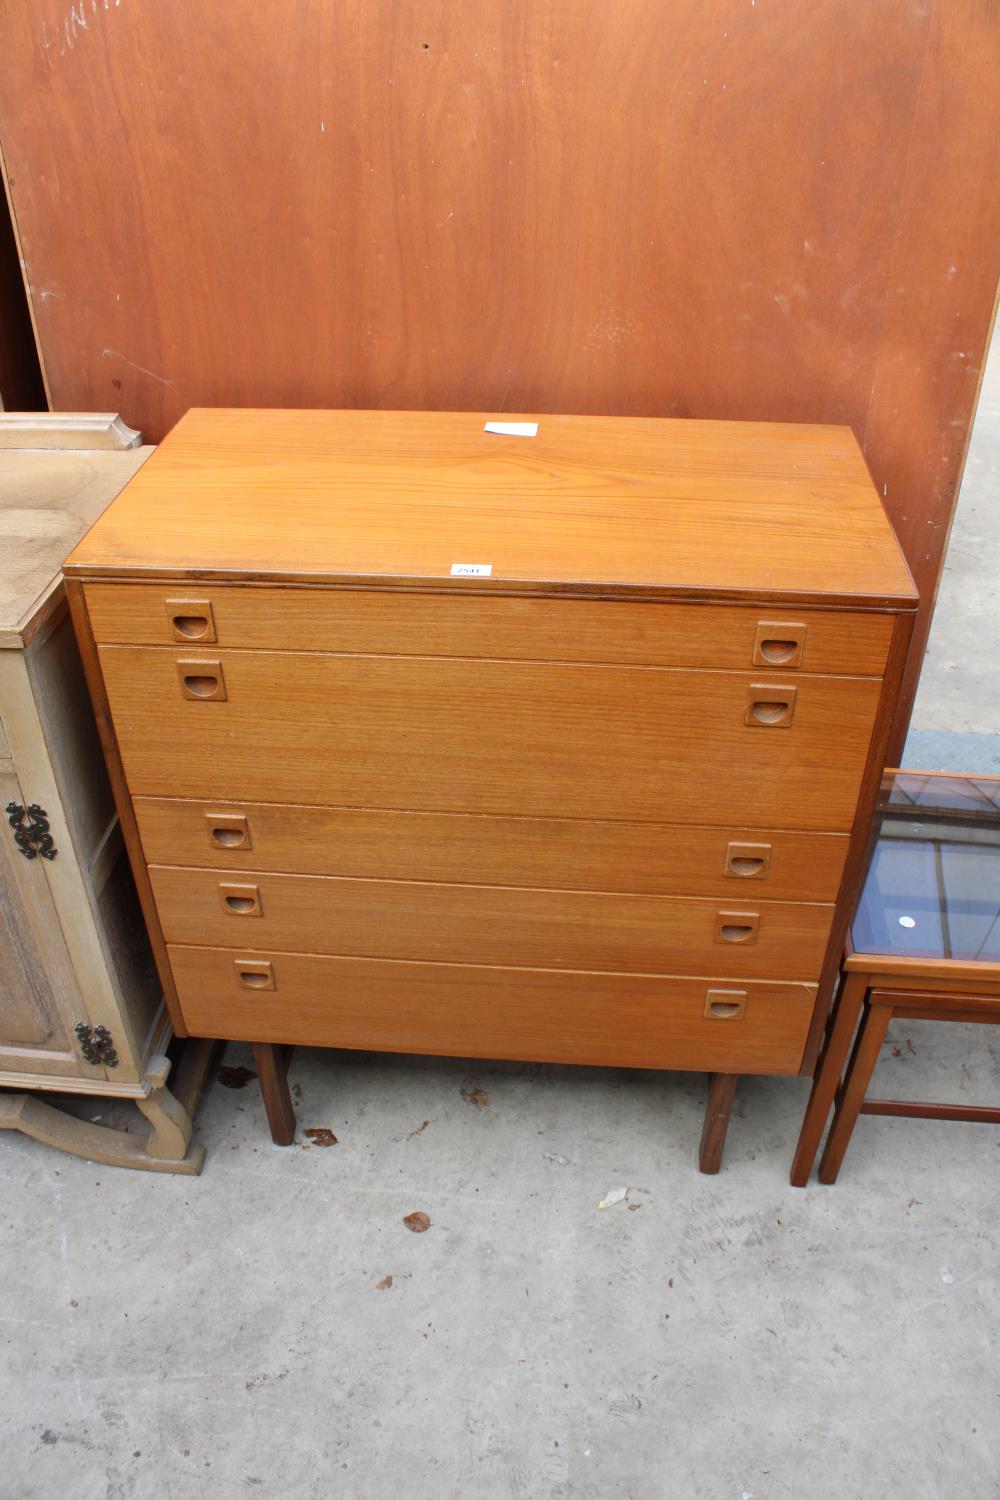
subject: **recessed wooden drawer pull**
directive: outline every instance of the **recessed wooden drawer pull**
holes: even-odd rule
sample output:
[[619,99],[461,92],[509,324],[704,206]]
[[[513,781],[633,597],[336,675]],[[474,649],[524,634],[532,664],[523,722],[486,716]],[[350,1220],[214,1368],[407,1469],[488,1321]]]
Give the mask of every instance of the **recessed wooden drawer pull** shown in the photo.
[[254,990],[276,990],[276,982],[271,961],[265,960],[235,960],[234,971],[237,983],[242,988]]
[[720,911],[717,918],[715,933],[715,942],[734,944],[749,944],[756,942],[759,922],[759,912],[745,912]]
[[731,1020],[743,1019],[747,1000],[747,992],[741,990],[709,989],[706,995],[705,1016],[710,1019]]
[[205,814],[209,840],[213,848],[227,851],[252,849],[252,841],[246,815],[220,814]]
[[182,694],[187,699],[206,701],[222,701],[227,697],[221,661],[217,660],[178,660],[177,667]]
[[771,843],[745,843],[732,841],[728,844],[724,868],[724,875],[747,879],[765,879],[768,875],[772,850]]
[[777,666],[796,668],[801,666],[807,629],[804,623],[761,621],[757,627],[752,660],[754,665]]
[[795,687],[778,686],[769,683],[751,685],[748,692],[745,720],[747,724],[774,728],[789,727],[793,720],[797,691]]
[[249,916],[263,916],[263,911],[259,888],[256,884],[219,883],[220,898],[223,909],[228,915]]
[[210,601],[201,599],[167,599],[166,604],[166,613],[171,639],[183,641],[215,642],[217,638],[212,605]]

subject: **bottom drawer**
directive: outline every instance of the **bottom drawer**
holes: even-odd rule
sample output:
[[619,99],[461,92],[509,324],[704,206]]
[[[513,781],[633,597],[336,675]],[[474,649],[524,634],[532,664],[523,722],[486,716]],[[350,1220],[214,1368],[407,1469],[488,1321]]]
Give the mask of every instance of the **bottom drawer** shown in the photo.
[[726,979],[676,978],[364,959],[169,945],[168,949],[186,1026],[196,1036],[369,1050],[596,1065],[794,1075],[799,1069],[817,992],[815,986]]

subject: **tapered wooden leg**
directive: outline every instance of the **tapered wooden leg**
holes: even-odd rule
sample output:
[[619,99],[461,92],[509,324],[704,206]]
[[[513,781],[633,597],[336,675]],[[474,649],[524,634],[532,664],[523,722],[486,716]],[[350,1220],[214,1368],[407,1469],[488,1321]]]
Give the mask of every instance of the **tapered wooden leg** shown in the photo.
[[702,1173],[711,1175],[719,1173],[739,1075],[717,1073],[709,1075],[709,1092],[699,1150],[699,1166]]
[[293,1144],[296,1122],[287,1077],[293,1048],[262,1043],[252,1043],[252,1049],[256,1070],[258,1074],[265,1110],[273,1142],[278,1145],[287,1146]]
[[835,1182],[871,1078],[892,1012],[891,1006],[866,1006],[818,1171],[819,1180],[827,1185]]
[[852,971],[844,976],[818,1064],[797,1145],[790,1176],[791,1185],[802,1187],[806,1185],[839,1084],[859,1013],[868,987],[869,975]]

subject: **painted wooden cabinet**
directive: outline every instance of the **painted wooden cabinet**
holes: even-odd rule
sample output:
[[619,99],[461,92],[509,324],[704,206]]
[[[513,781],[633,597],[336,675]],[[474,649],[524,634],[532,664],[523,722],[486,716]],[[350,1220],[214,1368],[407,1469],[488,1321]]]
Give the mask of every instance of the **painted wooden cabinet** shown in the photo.
[[[0,800],[0,1089],[64,1091],[134,1099],[154,1125],[149,1140],[75,1121],[28,1095],[0,1094],[0,1126],[18,1128],[84,1155],[171,1170],[197,1168],[201,1152],[189,1149],[190,1123],[165,1091],[165,1052],[172,1030],[121,835],[59,568],[66,553],[153,451],[145,446],[120,447],[121,437],[111,432],[109,449],[0,447]],[[39,435],[21,434],[21,441],[52,442],[52,418],[36,418]],[[67,437],[81,446],[103,431],[99,423]]]

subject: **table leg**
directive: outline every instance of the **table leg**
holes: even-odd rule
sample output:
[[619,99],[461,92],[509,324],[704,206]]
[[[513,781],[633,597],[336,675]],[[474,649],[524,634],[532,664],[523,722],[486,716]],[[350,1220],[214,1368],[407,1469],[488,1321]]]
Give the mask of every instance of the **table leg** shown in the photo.
[[252,1043],[252,1050],[268,1123],[274,1143],[283,1146],[293,1145],[296,1122],[287,1077],[291,1058],[292,1048],[263,1043]]
[[816,1070],[793,1161],[790,1177],[791,1184],[803,1188],[807,1183],[837,1089],[869,982],[869,975],[858,972],[849,972],[844,975]]
[[709,1075],[709,1092],[699,1150],[699,1168],[702,1173],[710,1175],[719,1173],[739,1075],[717,1073]]
[[868,1004],[862,1019],[818,1172],[819,1180],[827,1185],[835,1182],[862,1105],[879,1053],[892,1012],[891,1006]]

